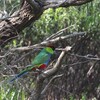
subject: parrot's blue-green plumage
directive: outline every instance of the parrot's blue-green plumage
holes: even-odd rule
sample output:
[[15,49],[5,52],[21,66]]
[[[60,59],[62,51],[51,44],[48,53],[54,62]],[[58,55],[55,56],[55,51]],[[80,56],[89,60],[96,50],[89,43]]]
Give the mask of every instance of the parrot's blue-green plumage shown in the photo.
[[12,79],[11,78],[10,83],[17,79],[18,78],[19,78],[25,74],[26,74],[34,68],[38,68],[43,64],[47,66],[50,60],[51,55],[55,54],[54,53],[54,51],[52,47],[44,47],[46,48],[42,49],[40,53],[36,56],[32,62],[32,64],[30,65],[25,69],[17,75]]

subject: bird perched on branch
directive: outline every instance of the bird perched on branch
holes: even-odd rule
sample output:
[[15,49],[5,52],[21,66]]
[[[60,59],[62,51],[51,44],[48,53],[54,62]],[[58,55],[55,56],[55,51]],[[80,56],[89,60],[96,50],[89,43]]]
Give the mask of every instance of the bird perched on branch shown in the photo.
[[42,70],[40,69],[45,69],[50,61],[51,55],[55,54],[54,53],[55,47],[51,45],[48,45],[48,46],[42,49],[40,53],[36,56],[32,62],[32,64],[27,67],[25,67],[27,68],[22,71],[12,79],[10,80],[10,84],[11,83],[18,78],[19,78],[25,74],[27,74],[29,71],[38,69]]

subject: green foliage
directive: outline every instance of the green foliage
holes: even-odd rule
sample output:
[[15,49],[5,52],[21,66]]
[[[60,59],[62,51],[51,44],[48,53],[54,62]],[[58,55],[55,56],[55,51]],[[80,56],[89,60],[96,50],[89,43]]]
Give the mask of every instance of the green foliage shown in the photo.
[[6,85],[5,83],[3,87],[2,85],[0,88],[0,100],[25,100],[26,98],[25,97],[25,93],[23,89],[19,88],[18,89],[15,87],[11,86],[11,87]]
[[85,92],[84,94],[83,92],[81,100],[87,100]]
[[75,100],[73,96],[70,96],[70,100]]
[[17,1],[13,0],[0,0],[0,12],[4,12],[4,9],[10,16],[13,12],[14,13],[15,10],[18,10],[20,4],[20,0],[15,0]]

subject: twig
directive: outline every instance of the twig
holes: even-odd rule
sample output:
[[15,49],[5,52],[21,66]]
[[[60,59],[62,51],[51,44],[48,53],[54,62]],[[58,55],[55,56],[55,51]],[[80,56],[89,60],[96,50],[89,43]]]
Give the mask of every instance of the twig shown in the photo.
[[9,55],[13,53],[10,52],[7,52],[5,55],[1,56],[0,57],[0,58],[4,58]]
[[98,62],[97,60],[90,68],[87,73],[87,77],[88,77],[92,74],[94,70],[93,69],[96,65]]
[[85,63],[89,62],[91,60],[85,60],[87,61],[78,62],[70,64],[65,65],[64,67],[71,66],[73,66]]
[[63,35],[63,32],[70,28],[74,26],[77,22],[75,24],[71,25],[70,26],[60,30],[46,39],[47,40],[49,40],[57,37],[61,35],[62,33]]
[[47,90],[52,82],[57,78],[59,78],[63,76],[63,74],[59,75],[55,75],[49,82],[45,87],[41,93],[42,96]]
[[90,60],[95,60],[100,61],[100,58],[94,56],[89,54],[84,56],[76,54],[70,54],[70,55],[78,57],[83,58]]

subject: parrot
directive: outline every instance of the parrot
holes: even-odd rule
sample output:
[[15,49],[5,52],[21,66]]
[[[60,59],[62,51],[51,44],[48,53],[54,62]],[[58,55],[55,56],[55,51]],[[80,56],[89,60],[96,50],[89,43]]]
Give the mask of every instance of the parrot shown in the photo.
[[29,65],[23,70],[13,78],[10,80],[10,84],[11,83],[15,80],[21,77],[26,74],[30,71],[32,70],[41,69],[39,70],[45,69],[50,61],[51,56],[54,54],[55,47],[50,45],[51,46],[48,46],[42,49],[39,54],[35,57],[31,64],[32,65]]

